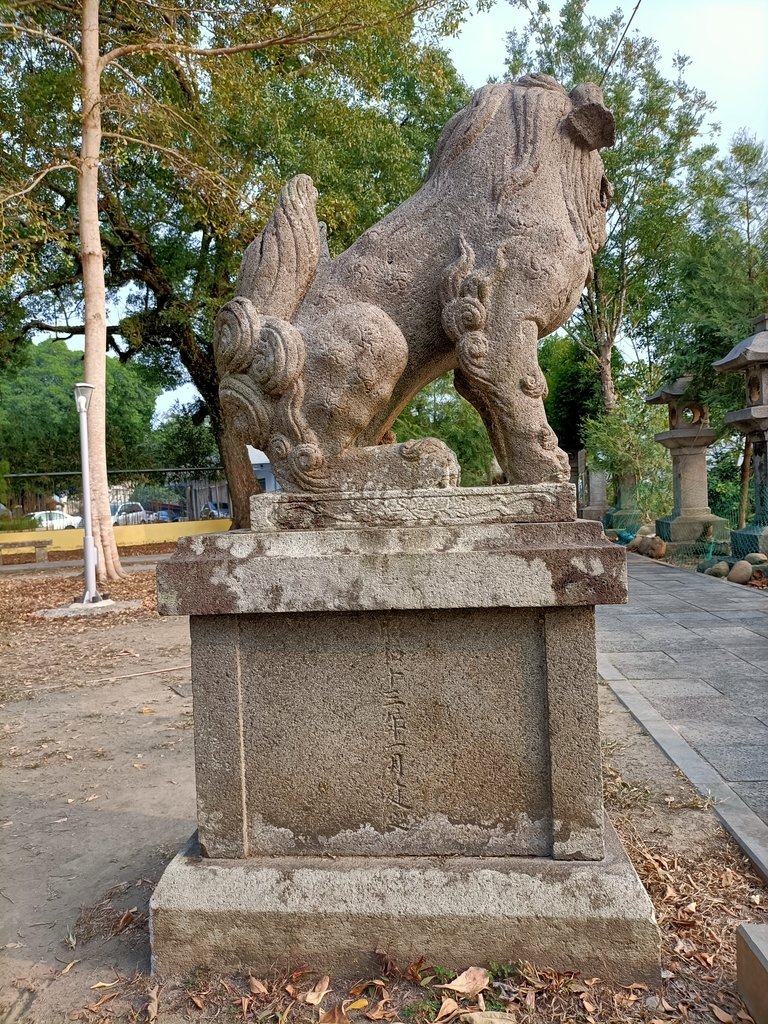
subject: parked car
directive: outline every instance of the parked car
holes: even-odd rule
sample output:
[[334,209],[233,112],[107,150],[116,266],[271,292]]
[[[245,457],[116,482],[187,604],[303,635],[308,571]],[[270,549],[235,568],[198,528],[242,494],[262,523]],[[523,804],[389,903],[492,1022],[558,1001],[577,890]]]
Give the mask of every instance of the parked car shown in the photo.
[[58,510],[47,510],[32,513],[28,518],[34,521],[37,529],[56,530],[81,528],[83,524],[82,518],[77,516],[73,516]]
[[201,519],[208,519],[230,518],[230,511],[229,504],[224,502],[217,502],[209,501],[201,508]]
[[112,522],[113,526],[134,525],[150,523],[150,515],[139,502],[125,502],[124,503],[111,505],[112,517]]
[[153,515],[153,521],[157,523],[174,523],[179,521],[179,512],[175,509],[160,509]]

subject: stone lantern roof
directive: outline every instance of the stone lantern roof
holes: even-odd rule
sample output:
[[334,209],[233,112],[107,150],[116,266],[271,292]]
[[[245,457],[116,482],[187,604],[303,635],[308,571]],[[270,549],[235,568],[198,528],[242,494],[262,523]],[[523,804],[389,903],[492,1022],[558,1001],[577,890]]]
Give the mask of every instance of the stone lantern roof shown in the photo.
[[706,405],[686,396],[692,380],[691,376],[683,376],[671,383],[664,384],[645,400],[647,404],[667,405],[669,409],[669,430],[655,436],[657,441],[669,447],[677,446],[687,441],[702,444],[710,444],[715,436],[709,425],[709,410]]
[[746,390],[746,407],[729,412],[725,418],[726,423],[745,433],[753,433],[768,430],[768,314],[763,314],[752,321],[756,332],[737,344],[723,359],[713,362],[713,367],[720,373],[744,372],[745,376]]
[[725,357],[712,363],[713,367],[719,372],[726,373],[749,370],[754,365],[762,363],[768,363],[768,314],[763,314],[752,321],[755,333],[737,344]]

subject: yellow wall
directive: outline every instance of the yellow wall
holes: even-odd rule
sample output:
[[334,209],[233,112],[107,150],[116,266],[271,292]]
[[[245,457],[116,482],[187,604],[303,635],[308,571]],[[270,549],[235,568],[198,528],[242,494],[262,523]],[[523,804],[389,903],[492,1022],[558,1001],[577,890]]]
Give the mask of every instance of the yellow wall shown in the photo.
[[[193,535],[223,532],[230,528],[231,520],[227,519],[123,526],[114,527],[117,544],[121,547],[176,542],[180,537]],[[83,529],[67,529],[65,530],[46,530],[11,532],[3,530],[0,534],[0,548],[3,541],[16,543],[23,541],[50,540],[53,544],[46,550],[69,551],[83,550]]]

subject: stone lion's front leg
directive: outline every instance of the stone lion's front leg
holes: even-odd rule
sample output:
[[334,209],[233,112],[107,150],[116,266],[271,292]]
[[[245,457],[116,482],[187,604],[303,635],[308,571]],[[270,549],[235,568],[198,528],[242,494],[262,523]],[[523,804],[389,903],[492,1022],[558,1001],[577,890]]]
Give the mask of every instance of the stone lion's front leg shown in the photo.
[[508,297],[474,269],[474,254],[463,241],[461,256],[446,278],[442,292],[442,320],[444,328],[455,344],[457,360],[456,384],[459,392],[473,404],[483,418],[498,460],[509,483],[566,482],[570,476],[568,457],[558,446],[556,436],[547,422],[543,401],[547,391],[546,382],[538,364],[537,353],[538,329],[532,321],[508,313]]
[[480,345],[475,338],[464,338],[456,347],[464,394],[479,411],[485,422],[497,457],[509,483],[566,482],[570,476],[570,468],[567,456],[558,446],[557,438],[547,421],[543,400],[546,395],[546,382],[537,362],[537,329],[535,324],[525,320],[487,334]]

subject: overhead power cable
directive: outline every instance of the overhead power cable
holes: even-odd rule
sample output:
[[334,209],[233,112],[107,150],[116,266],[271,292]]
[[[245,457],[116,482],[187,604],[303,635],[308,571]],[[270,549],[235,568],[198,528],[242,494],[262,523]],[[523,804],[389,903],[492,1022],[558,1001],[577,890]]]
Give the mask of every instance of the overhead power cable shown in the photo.
[[638,0],[620,38],[603,73],[599,85],[602,86],[606,76],[615,59],[640,5],[643,0]]

